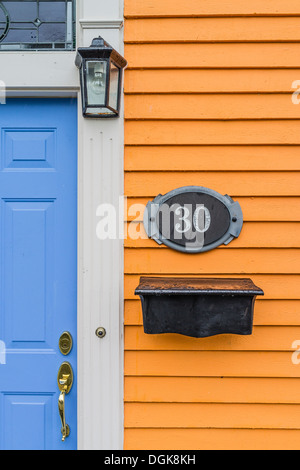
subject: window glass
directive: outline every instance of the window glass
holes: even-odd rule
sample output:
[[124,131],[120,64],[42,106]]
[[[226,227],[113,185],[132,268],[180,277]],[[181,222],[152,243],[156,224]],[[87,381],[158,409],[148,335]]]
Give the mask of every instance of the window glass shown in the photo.
[[0,50],[46,50],[52,49],[75,50],[75,1],[48,1],[40,0],[38,1],[0,1]]

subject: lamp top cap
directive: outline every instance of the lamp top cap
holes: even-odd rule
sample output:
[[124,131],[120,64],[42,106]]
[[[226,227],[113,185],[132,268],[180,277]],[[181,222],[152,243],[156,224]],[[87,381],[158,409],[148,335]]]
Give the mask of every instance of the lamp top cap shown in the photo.
[[120,68],[125,68],[127,65],[127,61],[108,43],[100,36],[93,39],[91,45],[88,47],[78,48],[76,60],[75,62],[78,67],[80,67],[82,59],[81,58],[91,59],[93,57],[98,59],[103,58],[103,59],[107,58],[111,58]]
[[112,49],[114,49],[100,36],[98,37],[93,39],[91,44],[90,47],[108,47]]
[[93,39],[91,45],[91,47],[96,46],[96,47],[103,46],[106,44],[106,43],[102,37],[100,36],[98,37]]

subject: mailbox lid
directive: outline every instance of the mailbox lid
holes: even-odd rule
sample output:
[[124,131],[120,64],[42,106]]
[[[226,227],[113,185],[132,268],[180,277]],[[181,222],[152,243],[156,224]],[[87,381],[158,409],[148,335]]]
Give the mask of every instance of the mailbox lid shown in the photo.
[[256,286],[250,278],[203,278],[191,277],[187,278],[179,277],[141,277],[139,285],[135,291],[136,295],[216,295],[240,295],[251,296],[264,295],[263,290]]

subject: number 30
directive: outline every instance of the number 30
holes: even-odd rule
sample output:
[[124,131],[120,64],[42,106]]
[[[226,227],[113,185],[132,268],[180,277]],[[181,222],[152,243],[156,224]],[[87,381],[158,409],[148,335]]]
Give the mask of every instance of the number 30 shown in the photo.
[[[202,233],[206,233],[209,228],[211,224],[211,215],[208,209],[204,206],[198,206],[195,211],[193,215],[193,223],[197,232]],[[175,213],[176,215],[180,215],[182,210],[182,217],[178,219],[184,223],[184,227],[185,228],[181,229],[181,224],[179,223],[175,225],[175,230],[179,233],[184,233],[188,232],[191,228],[191,223],[189,219],[190,213],[189,208],[182,206],[176,208]],[[204,211],[204,217],[205,223],[203,228],[199,226],[199,216],[201,211]]]

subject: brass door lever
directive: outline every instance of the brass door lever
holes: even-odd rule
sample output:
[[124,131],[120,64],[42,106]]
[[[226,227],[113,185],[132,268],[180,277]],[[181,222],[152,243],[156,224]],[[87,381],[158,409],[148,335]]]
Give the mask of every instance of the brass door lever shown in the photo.
[[73,383],[73,371],[71,366],[68,362],[64,362],[61,366],[59,370],[57,380],[60,393],[58,404],[59,413],[61,421],[61,425],[62,441],[64,441],[70,435],[70,429],[67,423],[66,425],[65,410],[65,397],[70,391],[72,387]]

